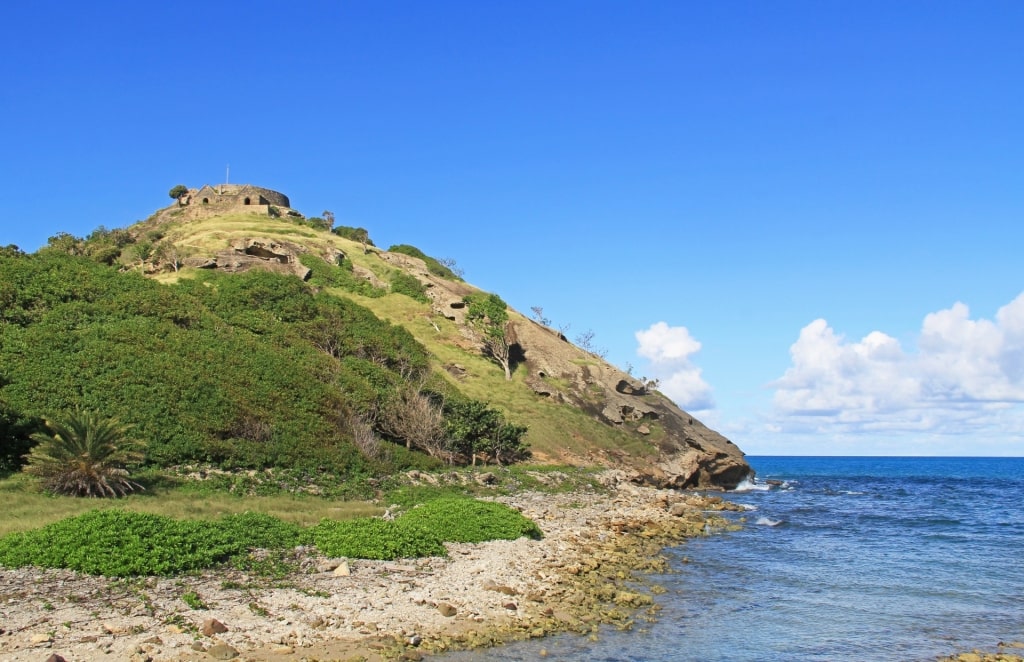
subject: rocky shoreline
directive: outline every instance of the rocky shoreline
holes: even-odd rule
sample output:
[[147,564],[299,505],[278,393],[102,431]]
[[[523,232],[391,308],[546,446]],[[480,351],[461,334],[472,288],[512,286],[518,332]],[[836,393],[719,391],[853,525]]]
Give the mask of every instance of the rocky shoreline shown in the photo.
[[553,494],[527,492],[500,498],[540,524],[545,539],[448,545],[449,557],[390,562],[323,558],[310,549],[295,550],[303,571],[279,580],[251,577],[232,569],[184,577],[117,580],[86,576],[68,571],[34,569],[0,570],[0,651],[4,660],[17,661],[117,659],[143,661],[232,659],[262,661],[284,660],[415,659],[440,651],[487,646],[564,631],[588,632],[605,623],[628,628],[636,618],[652,617],[657,608],[649,592],[637,588],[637,577],[666,567],[658,551],[668,545],[730,524],[714,511],[738,508],[718,497],[636,486],[616,479],[614,472],[608,475],[609,490]]

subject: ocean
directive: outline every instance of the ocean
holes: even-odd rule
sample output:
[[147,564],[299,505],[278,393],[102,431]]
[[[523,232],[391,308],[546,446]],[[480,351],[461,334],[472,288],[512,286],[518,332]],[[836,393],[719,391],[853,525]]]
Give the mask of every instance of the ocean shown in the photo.
[[975,648],[994,649],[999,641],[1024,641],[1024,458],[749,457],[758,478],[727,498],[747,507],[743,529],[692,540],[667,551],[673,572],[652,578],[666,590],[655,599],[663,607],[657,621],[628,631],[604,630],[596,637],[565,635],[514,644],[492,650],[451,654],[440,659],[464,662],[482,660],[553,660],[804,661],[923,661]]

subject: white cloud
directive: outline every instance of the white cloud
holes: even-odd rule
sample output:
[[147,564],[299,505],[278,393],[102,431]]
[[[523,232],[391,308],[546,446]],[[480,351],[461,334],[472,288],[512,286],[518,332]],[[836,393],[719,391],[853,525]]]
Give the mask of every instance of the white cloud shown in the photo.
[[926,316],[914,352],[906,351],[896,339],[876,330],[856,342],[846,340],[820,318],[803,328],[791,348],[792,366],[773,385],[775,414],[771,424],[787,432],[904,432],[949,434],[983,430],[1001,430],[1007,434],[1019,434],[1024,413],[1019,405],[1024,402],[1024,292],[997,312],[994,320],[971,320],[968,307],[961,303]]
[[659,390],[685,409],[696,410],[705,410],[714,406],[710,387],[701,376],[702,371],[691,363],[690,357],[701,349],[701,343],[692,337],[686,327],[669,325],[661,320],[645,330],[634,333],[638,343],[637,354],[649,360],[651,376],[660,380]]

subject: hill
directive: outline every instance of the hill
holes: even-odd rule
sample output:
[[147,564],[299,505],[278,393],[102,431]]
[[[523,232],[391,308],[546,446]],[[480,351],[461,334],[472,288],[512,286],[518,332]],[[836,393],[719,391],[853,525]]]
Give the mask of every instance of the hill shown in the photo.
[[238,200],[214,200],[206,207],[194,190],[190,206],[177,202],[130,228],[96,231],[84,239],[60,234],[34,256],[7,249],[0,258],[0,430],[9,467],[28,448],[27,433],[44,418],[77,406],[98,409],[134,425],[149,443],[148,460],[157,465],[212,463],[228,469],[284,469],[366,479],[402,469],[440,467],[446,463],[507,462],[530,457],[532,462],[619,467],[634,481],[673,487],[733,487],[750,473],[741,450],[645,384],[572,343],[560,333],[505,306],[500,297],[479,291],[438,261],[409,246],[375,247],[364,229],[331,227],[332,223],[268,203],[249,209]]

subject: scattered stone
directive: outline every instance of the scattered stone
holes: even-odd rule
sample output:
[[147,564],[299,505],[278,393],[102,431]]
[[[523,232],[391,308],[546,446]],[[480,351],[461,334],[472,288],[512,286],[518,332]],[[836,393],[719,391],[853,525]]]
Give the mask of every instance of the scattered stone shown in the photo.
[[163,644],[163,640],[158,636],[155,635],[143,640],[142,643],[147,644],[152,644],[159,645]]
[[649,427],[646,425],[641,425],[637,428],[637,432],[642,435],[649,435],[651,431]]
[[125,625],[117,623],[105,623],[100,627],[109,634],[115,636],[126,634],[128,632],[128,628]]
[[199,641],[194,641],[191,646],[191,649],[200,652],[205,652],[206,648],[203,643]]
[[212,637],[215,634],[219,634],[227,632],[228,628],[220,621],[214,618],[204,620],[201,629],[202,634],[208,637]]
[[446,602],[442,602],[437,604],[437,609],[443,616],[448,617],[454,617],[457,613],[457,609],[452,605]]
[[337,565],[333,571],[333,576],[344,577],[350,576],[351,572],[347,561],[342,559],[338,565]]
[[693,511],[690,507],[685,504],[681,503],[674,503],[669,508],[669,514],[676,517],[682,517]]
[[217,660],[229,660],[238,657],[239,653],[235,648],[223,643],[219,643],[213,645],[206,651],[208,655]]
[[51,635],[47,633],[39,633],[31,635],[30,642],[35,645],[52,642],[53,639]]
[[330,572],[336,569],[345,559],[339,558],[327,558],[318,560],[316,564],[317,571],[323,573]]
[[386,572],[409,573],[415,573],[420,571],[415,566],[409,565],[404,565],[388,563],[383,566],[383,568]]
[[66,662],[66,659],[62,656],[58,654],[51,654],[46,660],[46,662]]
[[518,609],[518,605],[514,602],[505,602],[507,603],[503,603],[503,607],[508,610],[513,611],[519,610]]

